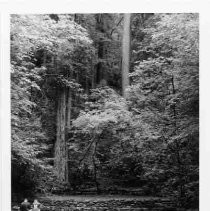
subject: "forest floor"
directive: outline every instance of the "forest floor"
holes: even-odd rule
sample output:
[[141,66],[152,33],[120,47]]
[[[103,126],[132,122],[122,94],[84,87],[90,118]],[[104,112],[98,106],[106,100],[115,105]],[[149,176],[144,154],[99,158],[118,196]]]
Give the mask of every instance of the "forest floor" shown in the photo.
[[49,196],[39,197],[39,201],[41,202],[43,206],[42,211],[54,210],[58,211],[63,210],[63,211],[78,210],[88,210],[93,211],[91,210],[104,211],[118,211],[122,210],[127,211],[125,210],[136,211],[155,211],[159,210],[166,211],[180,210],[175,207],[174,202],[167,198],[153,197],[136,196],[116,195],[84,195],[64,196],[53,195]]
[[78,210],[83,211],[89,210],[90,211],[187,211],[198,211],[198,209],[181,209],[176,207],[175,203],[172,199],[168,198],[148,196],[142,196],[120,195],[63,195],[65,196],[57,195],[37,195],[37,198],[41,204],[41,211],[74,211]]
[[150,196],[143,196],[121,195],[66,195],[62,196],[58,195],[50,195],[48,196],[42,196],[39,198],[44,199],[49,199],[55,201],[64,201],[68,200],[83,201],[97,201],[122,200],[130,201],[131,200],[142,200],[140,201],[149,200],[158,200],[156,199],[168,200],[167,198],[163,198]]

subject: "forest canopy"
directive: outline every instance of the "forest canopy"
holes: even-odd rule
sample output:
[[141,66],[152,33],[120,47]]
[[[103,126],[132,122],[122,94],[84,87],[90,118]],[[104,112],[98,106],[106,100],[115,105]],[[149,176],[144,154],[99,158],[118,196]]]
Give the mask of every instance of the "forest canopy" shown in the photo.
[[136,14],[116,14],[102,13],[100,14],[72,14],[58,15],[54,14],[36,15],[11,15],[11,95],[12,105],[11,109],[12,143],[12,190],[13,196],[37,193],[63,192],[74,193],[79,190],[92,190],[98,193],[141,190],[142,195],[174,196],[180,206],[191,207],[198,207],[199,189],[199,18],[197,13],[169,14],[142,13]]

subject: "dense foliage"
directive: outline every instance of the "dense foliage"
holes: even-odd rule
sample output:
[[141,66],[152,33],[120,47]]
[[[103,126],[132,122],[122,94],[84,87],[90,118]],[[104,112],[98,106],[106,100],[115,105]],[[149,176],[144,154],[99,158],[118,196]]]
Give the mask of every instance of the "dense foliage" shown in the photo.
[[[80,93],[81,86],[77,81],[69,77],[70,74],[79,74],[77,71],[77,63],[78,57],[74,58],[78,51],[82,51],[81,59],[86,58],[83,63],[79,63],[81,72],[85,72],[88,67],[89,60],[95,49],[91,46],[91,42],[85,29],[78,25],[67,16],[59,16],[59,22],[54,21],[46,15],[42,16],[38,15],[30,16],[24,15],[13,15],[11,21],[11,66],[12,70],[11,74],[12,82],[11,87],[12,109],[12,157],[15,170],[17,165],[24,165],[29,171],[28,179],[36,180],[30,177],[30,173],[35,171],[38,166],[39,170],[34,174],[38,181],[40,181],[39,173],[43,171],[52,171],[52,165],[50,165],[52,158],[52,154],[55,136],[55,120],[56,110],[55,112],[56,102],[55,97],[59,94],[59,90],[63,87],[70,87]],[[25,177],[25,175],[18,175],[14,179],[14,184],[19,180],[23,186],[24,179],[17,179],[20,177]],[[76,67],[73,69],[73,61]]]
[[129,90],[130,101],[132,106],[139,115],[139,119],[145,123],[149,124],[148,134],[144,137],[145,139],[143,148],[149,153],[145,165],[150,169],[147,173],[159,186],[162,182],[161,189],[167,193],[170,191],[177,194],[179,202],[183,198],[188,200],[182,203],[189,203],[189,199],[192,202],[197,203],[198,197],[199,132],[199,89],[198,73],[199,67],[198,44],[198,23],[196,14],[175,14],[173,15],[161,15],[153,17],[160,20],[154,24],[152,18],[145,29],[146,37],[141,44],[138,54],[144,55],[143,59],[139,56],[140,60],[136,66],[134,71],[131,75],[133,82]]
[[[36,191],[56,192],[65,190],[74,193],[79,190],[90,190],[99,192],[131,192],[135,191],[144,195],[174,196],[179,206],[190,207],[198,207],[199,167],[199,39],[198,14],[132,14],[131,27],[131,38],[130,85],[127,89],[127,100],[121,96],[121,55],[123,19],[122,14],[107,14],[42,15],[11,15],[11,87],[12,109],[12,165],[13,193],[27,194]],[[61,182],[56,177],[55,162],[61,162],[58,156],[66,155],[67,169],[67,180]],[[58,144],[64,144],[59,149]],[[58,142],[59,136],[62,141]]]

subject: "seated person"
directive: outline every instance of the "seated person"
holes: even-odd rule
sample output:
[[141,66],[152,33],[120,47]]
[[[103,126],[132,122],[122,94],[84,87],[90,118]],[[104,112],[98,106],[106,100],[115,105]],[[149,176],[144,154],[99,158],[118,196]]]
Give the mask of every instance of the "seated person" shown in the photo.
[[26,198],[25,198],[23,202],[21,203],[20,207],[20,211],[29,211],[31,207],[30,204]]
[[40,211],[39,206],[40,206],[40,202],[39,204],[38,200],[35,199],[33,203],[33,207],[34,206],[30,211]]

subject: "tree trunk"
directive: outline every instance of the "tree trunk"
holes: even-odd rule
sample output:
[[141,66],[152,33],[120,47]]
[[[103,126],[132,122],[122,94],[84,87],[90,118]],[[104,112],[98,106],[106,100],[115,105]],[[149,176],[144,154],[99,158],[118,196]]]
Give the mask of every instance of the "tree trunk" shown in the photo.
[[57,130],[55,148],[55,159],[54,166],[56,171],[57,177],[60,182],[67,182],[68,180],[68,174],[67,157],[66,138],[66,94],[66,89],[63,89],[60,94],[59,96],[57,110]]
[[129,13],[125,13],[124,16],[124,23],[123,32],[122,49],[122,91],[123,97],[127,98],[126,97],[126,89],[129,85],[129,78],[128,73],[129,75],[130,61],[130,30],[131,14]]
[[[99,60],[101,60],[104,59],[104,52],[105,48],[104,41],[103,37],[100,37],[98,41],[98,62],[96,66],[96,83],[99,84],[100,84],[102,80],[105,81],[106,79],[106,73],[104,67],[103,62]],[[104,14],[97,14],[96,17],[96,30],[103,34],[105,33],[104,24],[105,19],[104,18]]]
[[89,79],[88,74],[86,69],[86,71],[85,75],[86,73],[85,78],[85,92],[88,96],[89,92]]
[[96,84],[95,75],[96,70],[95,72],[95,68],[92,64],[92,76],[91,80],[92,78],[91,83],[91,88],[94,89],[96,88]]
[[[174,82],[174,77],[173,74],[171,79],[172,87],[172,92],[174,96],[176,93]],[[174,103],[173,108],[174,122],[176,128],[176,106]]]
[[70,88],[68,88],[67,104],[67,106],[66,112],[67,112],[66,127],[68,129],[70,129],[71,123],[71,115],[72,101],[72,92]]
[[97,139],[94,143],[94,147],[93,152],[92,159],[94,170],[93,168],[94,172],[94,180],[96,187],[97,194],[100,194],[100,189],[97,176],[97,169],[96,158],[97,144]]
[[[177,165],[178,169],[177,176],[179,181],[178,184],[179,184],[178,187],[178,205],[179,207],[183,207],[184,204],[182,203],[184,202],[183,199],[185,198],[185,194],[184,187],[185,182],[183,182],[184,176],[186,174],[183,174],[183,166],[180,154],[180,146],[178,141],[176,139],[175,144],[175,152]],[[175,103],[172,107],[173,111],[174,130],[174,135],[176,134],[177,126],[177,118],[176,105]],[[176,93],[174,78],[173,74],[171,80],[172,90],[172,94],[175,95]]]
[[[66,136],[67,136],[68,133],[70,129],[71,125],[71,119],[72,103],[72,92],[71,88],[68,88],[67,100],[66,115],[67,119],[66,117],[66,129],[67,131],[65,132]],[[69,175],[69,168],[68,161],[69,159],[68,148],[66,145],[66,160],[67,158],[66,165],[67,165],[66,168],[66,173],[65,171],[66,177],[66,182],[70,182],[68,181]],[[67,138],[69,137],[66,137],[65,136],[65,141],[67,144]]]
[[[96,77],[97,83],[98,85],[103,78],[103,66],[101,61],[98,61],[96,69]],[[101,60],[103,59],[103,51],[104,45],[102,40],[101,39],[98,43],[98,59]]]
[[44,49],[43,56],[43,66],[46,67],[46,61],[47,57],[46,52]]

